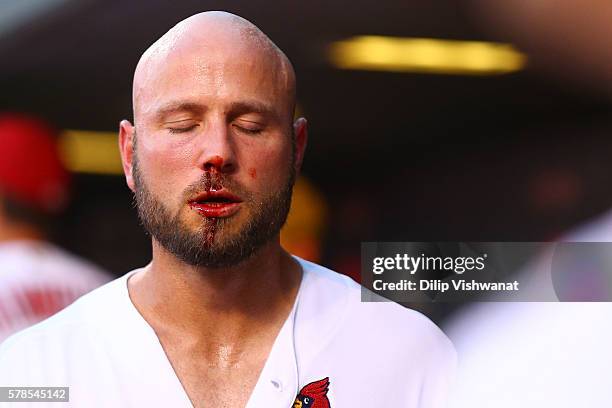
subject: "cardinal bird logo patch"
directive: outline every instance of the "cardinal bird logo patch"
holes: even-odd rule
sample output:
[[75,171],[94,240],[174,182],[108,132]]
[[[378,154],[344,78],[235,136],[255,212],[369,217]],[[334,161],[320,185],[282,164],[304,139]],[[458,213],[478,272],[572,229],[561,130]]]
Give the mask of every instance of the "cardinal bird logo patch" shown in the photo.
[[293,405],[293,408],[331,408],[327,394],[329,386],[329,379],[327,376],[326,378],[312,382],[303,387],[297,396]]

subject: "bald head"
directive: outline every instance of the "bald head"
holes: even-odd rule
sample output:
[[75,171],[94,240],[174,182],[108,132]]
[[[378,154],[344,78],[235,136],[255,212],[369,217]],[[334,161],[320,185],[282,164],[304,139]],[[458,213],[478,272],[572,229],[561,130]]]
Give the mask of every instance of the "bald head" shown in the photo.
[[[147,114],[152,108],[158,108],[165,90],[172,92],[172,85],[193,87],[192,94],[199,91],[222,95],[226,87],[224,81],[239,80],[237,73],[243,75],[245,84],[255,78],[284,106],[282,110],[292,118],[295,105],[295,75],[292,65],[286,56],[266,35],[253,24],[245,19],[230,13],[218,11],[210,11],[194,15],[178,23],[147,49],[141,57],[135,71],[133,86],[134,125],[138,125],[141,114]],[[253,86],[245,86],[244,93],[254,92]]]

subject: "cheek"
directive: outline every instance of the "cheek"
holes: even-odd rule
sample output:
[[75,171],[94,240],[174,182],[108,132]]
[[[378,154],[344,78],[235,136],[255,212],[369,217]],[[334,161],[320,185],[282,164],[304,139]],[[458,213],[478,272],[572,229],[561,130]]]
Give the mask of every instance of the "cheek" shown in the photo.
[[248,182],[264,186],[275,185],[279,185],[285,182],[289,174],[289,164],[291,160],[291,149],[284,146],[268,146],[264,149],[247,149],[245,154],[242,154],[241,160],[246,171]]
[[151,190],[159,196],[167,195],[167,199],[178,194],[180,187],[184,188],[186,184],[185,180],[191,161],[191,155],[193,150],[183,143],[160,143],[152,138],[139,147],[139,159],[140,165],[148,186]]

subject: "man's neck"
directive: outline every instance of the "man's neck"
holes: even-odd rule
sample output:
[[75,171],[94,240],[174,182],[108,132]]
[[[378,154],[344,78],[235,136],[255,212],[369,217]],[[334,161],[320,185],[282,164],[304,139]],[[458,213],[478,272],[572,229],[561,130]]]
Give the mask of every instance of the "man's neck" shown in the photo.
[[153,245],[153,261],[145,270],[132,277],[128,284],[130,295],[136,307],[150,324],[158,331],[205,338],[214,342],[225,342],[246,337],[269,324],[273,325],[288,314],[296,297],[301,279],[301,269],[298,263],[282,249],[277,239],[259,249],[251,258],[233,267],[217,268],[194,267],[181,261],[155,241]]

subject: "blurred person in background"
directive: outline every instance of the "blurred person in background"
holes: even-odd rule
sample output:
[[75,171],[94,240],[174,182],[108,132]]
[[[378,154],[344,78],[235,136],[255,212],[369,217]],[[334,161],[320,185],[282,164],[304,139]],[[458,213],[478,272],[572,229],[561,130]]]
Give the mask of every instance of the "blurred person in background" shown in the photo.
[[279,233],[288,215],[295,179],[300,170],[307,142],[306,119],[294,119],[296,98],[295,71],[285,54],[258,28],[241,17],[223,12],[204,12],[181,21],[146,50],[136,67],[133,85],[134,124],[124,119],[120,124],[119,140],[126,182],[135,195],[140,220],[151,236],[153,252],[151,264],[133,271],[95,291],[43,323],[13,336],[0,347],[0,385],[49,384],[70,386],[70,402],[78,406],[183,407],[396,407],[432,408],[443,406],[455,362],[454,349],[444,334],[425,316],[390,302],[361,303],[361,287],[346,276],[289,254],[281,247]]
[[25,328],[61,310],[79,297],[109,280],[109,275],[93,265],[68,253],[47,241],[47,229],[52,220],[68,203],[70,178],[60,159],[55,131],[41,120],[24,114],[0,113],[0,342],[15,331]]
[[528,284],[521,290],[530,293],[534,300],[551,300],[543,301],[521,302],[495,298],[469,306],[444,325],[445,332],[449,335],[458,352],[459,366],[457,381],[451,397],[450,408],[519,407],[533,408],[546,407],[562,408],[611,406],[612,402],[610,379],[612,363],[612,324],[610,318],[612,311],[612,224],[609,217],[597,223],[581,227],[565,236],[561,242],[551,244],[517,273],[517,280]]
[[[612,239],[612,209],[572,230],[556,240],[565,244],[552,245],[518,273],[524,277],[533,278],[533,288],[539,295],[554,294],[568,302],[484,302],[469,306],[444,326],[456,347],[460,363],[457,383],[451,399],[451,408],[511,407],[540,408],[608,407],[612,405],[611,377],[612,373],[612,305],[609,300],[612,289],[612,261],[609,256]],[[534,62],[560,78],[584,83],[607,92],[612,88],[612,23],[612,3],[605,0],[581,0],[543,1],[513,0],[498,2],[474,1],[479,16],[487,26],[500,35],[511,38],[529,52]],[[588,256],[559,263],[559,248],[571,249]],[[559,277],[559,272],[567,279],[564,283]]]

